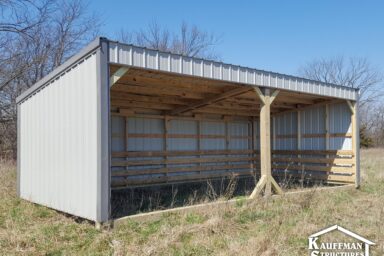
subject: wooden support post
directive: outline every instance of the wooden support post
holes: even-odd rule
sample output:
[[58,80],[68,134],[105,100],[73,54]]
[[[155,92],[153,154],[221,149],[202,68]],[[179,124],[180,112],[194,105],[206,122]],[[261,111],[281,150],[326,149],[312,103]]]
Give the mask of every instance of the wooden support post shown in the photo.
[[359,133],[358,126],[357,107],[357,103],[355,102],[347,101],[347,103],[350,109],[351,113],[352,143],[353,160],[354,166],[354,170],[356,179],[355,180],[355,184],[356,188],[360,188],[360,172],[359,167],[360,169],[359,156],[359,146],[360,148],[359,141]]
[[261,193],[264,187],[264,195],[269,197],[272,193],[272,187],[278,195],[284,193],[272,176],[271,167],[271,137],[270,133],[271,125],[270,106],[273,101],[277,96],[279,91],[277,90],[273,92],[271,97],[270,89],[264,89],[263,93],[259,88],[255,88],[255,91],[259,97],[261,102],[260,117],[260,155],[261,177],[250,197],[253,198],[257,195]]

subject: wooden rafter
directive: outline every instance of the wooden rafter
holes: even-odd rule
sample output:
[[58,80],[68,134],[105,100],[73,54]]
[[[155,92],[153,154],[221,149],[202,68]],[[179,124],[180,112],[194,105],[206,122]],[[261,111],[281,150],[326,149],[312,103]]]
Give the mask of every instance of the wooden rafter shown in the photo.
[[244,86],[237,88],[212,97],[207,98],[195,103],[189,104],[189,105],[174,109],[174,110],[169,113],[172,115],[176,115],[180,114],[206,106],[226,99],[230,97],[237,96],[241,94],[245,93],[251,90],[253,88],[251,87]]

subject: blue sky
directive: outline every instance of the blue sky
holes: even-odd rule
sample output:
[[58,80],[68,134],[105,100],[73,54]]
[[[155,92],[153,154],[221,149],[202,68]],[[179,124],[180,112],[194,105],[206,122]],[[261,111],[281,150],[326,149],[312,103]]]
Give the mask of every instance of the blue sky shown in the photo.
[[299,67],[312,59],[336,56],[353,56],[366,57],[381,70],[384,71],[384,1],[331,0],[283,1],[272,0],[268,1],[197,1],[154,1],[94,0],[89,2],[89,7],[94,11],[100,14],[104,23],[102,34],[112,39],[116,38],[116,33],[121,29],[136,30],[146,26],[153,19],[172,30],[176,30],[182,21],[199,26],[202,30],[211,31],[222,36],[221,44],[217,46],[217,51],[224,62],[289,74],[297,74]]

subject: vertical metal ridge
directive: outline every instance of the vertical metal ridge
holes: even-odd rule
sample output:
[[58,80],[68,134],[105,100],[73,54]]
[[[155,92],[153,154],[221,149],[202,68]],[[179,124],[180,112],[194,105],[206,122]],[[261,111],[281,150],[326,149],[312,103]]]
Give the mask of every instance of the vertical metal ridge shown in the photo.
[[359,92],[357,98],[355,111],[356,119],[356,123],[355,128],[356,126],[356,132],[355,136],[356,140],[356,147],[357,149],[355,155],[356,153],[356,180],[355,182],[356,188],[359,188],[361,183],[360,162],[360,123],[359,106],[359,102],[360,92]]
[[20,198],[21,192],[20,182],[21,180],[21,174],[20,170],[21,166],[20,167],[21,161],[21,138],[21,117],[20,104],[17,104],[17,194]]
[[97,52],[97,61],[96,65],[98,74],[97,79],[97,158],[97,182],[96,189],[97,187],[96,204],[96,222],[104,222],[109,220],[110,216],[110,108],[109,85],[108,72],[109,50],[108,41],[104,40],[100,40],[100,47]]

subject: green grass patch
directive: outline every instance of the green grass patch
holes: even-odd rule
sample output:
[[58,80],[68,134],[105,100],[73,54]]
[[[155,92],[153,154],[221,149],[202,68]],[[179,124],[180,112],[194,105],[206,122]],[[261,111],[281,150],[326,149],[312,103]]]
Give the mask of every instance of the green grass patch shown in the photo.
[[189,224],[199,224],[203,223],[206,219],[206,218],[198,214],[194,213],[188,213],[185,218],[186,222]]
[[245,196],[240,196],[236,198],[236,202],[235,206],[239,208],[243,206],[246,202],[247,201],[247,197]]
[[238,215],[237,213],[236,222],[237,222],[241,224],[246,224],[251,222],[255,222],[257,219],[261,219],[270,218],[274,216],[274,214],[272,211],[268,210],[252,210],[248,209],[241,211]]

